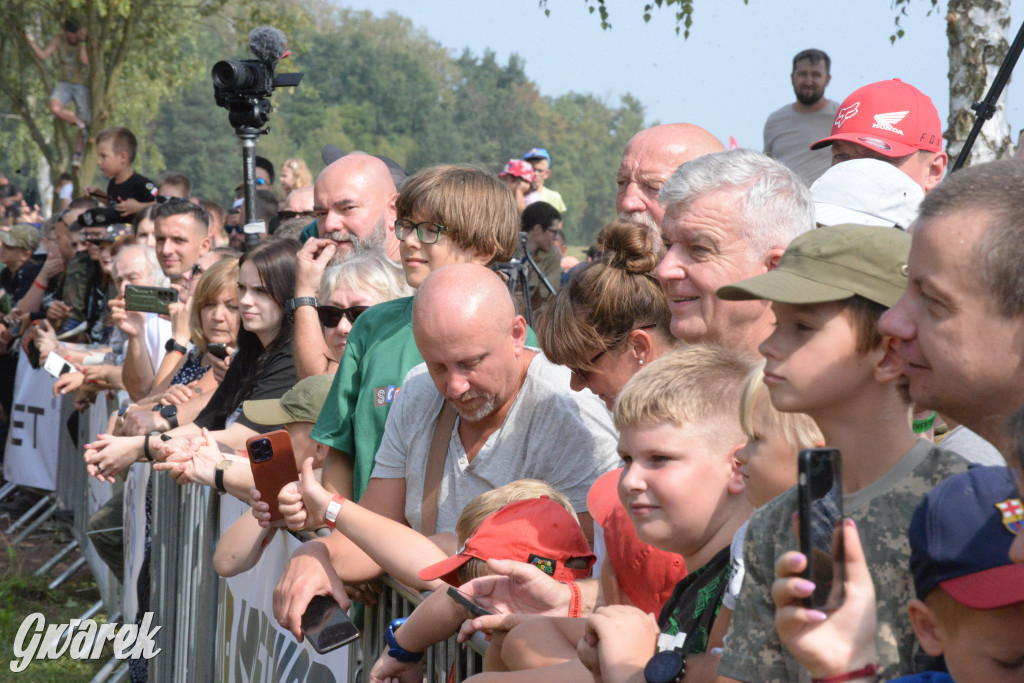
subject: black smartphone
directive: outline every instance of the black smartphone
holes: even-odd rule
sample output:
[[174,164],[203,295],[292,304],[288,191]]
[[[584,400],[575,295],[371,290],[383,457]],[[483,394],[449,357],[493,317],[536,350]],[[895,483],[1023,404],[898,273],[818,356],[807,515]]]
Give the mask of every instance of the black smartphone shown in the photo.
[[41,360],[39,348],[33,343],[27,345],[26,354],[30,365],[32,369],[39,369]]
[[207,345],[207,351],[216,358],[223,360],[228,357],[228,352],[226,344],[220,343],[211,343]]
[[474,616],[482,616],[495,614],[500,612],[495,607],[475,597],[465,593],[454,587],[449,586],[446,593],[454,600],[469,611]]
[[805,606],[822,610],[833,610],[842,605],[845,595],[845,556],[842,533],[843,516],[841,458],[837,448],[813,448],[801,450],[798,457],[798,481],[800,549],[807,559],[807,566],[802,575],[815,583],[815,590],[805,601]]
[[346,613],[331,596],[318,595],[311,600],[301,620],[301,628],[304,634],[316,652],[323,654],[356,640],[360,634],[358,630],[348,617]]
[[176,302],[180,299],[177,290],[170,288],[128,285],[125,289],[125,310],[132,311],[151,312],[166,315],[169,311],[169,304]]

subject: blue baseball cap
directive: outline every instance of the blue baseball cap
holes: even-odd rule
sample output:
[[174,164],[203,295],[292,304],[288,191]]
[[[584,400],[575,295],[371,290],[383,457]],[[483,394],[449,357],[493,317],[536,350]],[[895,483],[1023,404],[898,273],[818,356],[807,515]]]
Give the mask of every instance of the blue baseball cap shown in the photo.
[[549,153],[545,148],[531,148],[523,157],[524,160],[528,160],[540,158],[546,159],[550,165],[551,161]]
[[910,561],[917,597],[923,600],[937,585],[959,603],[971,609],[994,609],[1024,602],[1024,564],[1013,564],[1008,556],[1011,544],[1024,527],[1024,507],[1008,470],[1004,467],[973,467],[968,471],[947,479],[926,495],[915,511],[909,529],[911,552]]

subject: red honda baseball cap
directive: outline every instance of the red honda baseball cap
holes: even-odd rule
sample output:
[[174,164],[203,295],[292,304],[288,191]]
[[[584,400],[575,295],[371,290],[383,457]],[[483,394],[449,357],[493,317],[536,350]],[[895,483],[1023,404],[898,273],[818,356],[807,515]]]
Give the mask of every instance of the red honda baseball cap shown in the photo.
[[810,149],[815,150],[825,147],[838,139],[861,145],[887,157],[905,156],[919,150],[937,152],[942,150],[942,128],[939,115],[931,99],[916,88],[898,79],[891,79],[870,84],[859,88],[844,100],[834,120],[831,135],[812,144]]
[[[507,559],[532,564],[559,581],[574,581],[590,576],[590,570],[596,558],[579,524],[567,510],[546,496],[514,502],[503,506],[485,519],[457,554],[419,571],[418,577],[427,581],[439,578],[454,586],[459,586],[458,570],[472,558],[483,560],[494,559]],[[587,559],[586,568],[570,568],[565,566],[566,561],[575,558]]]
[[658,614],[671,595],[675,587],[688,573],[682,556],[661,550],[645,543],[637,536],[634,524],[618,497],[617,486],[622,468],[604,474],[592,486],[588,494],[588,511],[602,530],[607,555],[619,587],[634,605],[647,613]]

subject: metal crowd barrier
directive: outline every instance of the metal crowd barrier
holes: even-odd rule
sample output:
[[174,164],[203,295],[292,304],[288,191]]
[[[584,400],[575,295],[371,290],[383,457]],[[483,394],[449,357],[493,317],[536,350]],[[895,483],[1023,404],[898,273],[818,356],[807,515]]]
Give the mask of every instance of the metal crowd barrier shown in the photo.
[[[382,589],[376,605],[365,607],[360,644],[361,658],[350,657],[349,683],[366,683],[370,670],[385,647],[383,634],[391,620],[409,616],[415,608],[426,597],[386,575],[381,581]],[[450,673],[457,683],[483,670],[483,655],[488,645],[481,634],[477,634],[464,646],[456,642],[456,636],[430,647],[427,652],[425,677],[428,683],[447,683]]]
[[215,681],[219,579],[213,567],[213,554],[218,538],[218,496],[208,487],[195,485],[179,486],[163,472],[153,472],[151,479],[153,487],[152,507],[149,610],[154,613],[154,623],[162,626],[155,638],[157,647],[162,649],[161,655],[148,661],[149,681]]
[[68,427],[69,420],[75,412],[70,395],[65,396],[61,403],[59,430],[60,436],[59,441],[55,496],[58,507],[70,512],[72,517],[70,532],[74,541],[67,545],[37,571],[37,575],[43,575],[75,549],[81,549],[79,557],[59,576],[49,585],[52,591],[82,566],[88,563],[96,580],[101,599],[110,620],[117,620],[120,613],[120,584],[94,552],[89,552],[91,544],[88,533],[91,514],[90,504],[91,490],[87,468],[82,456],[82,444],[88,443],[94,436],[91,429],[93,411],[99,411],[104,416],[109,415],[110,406],[103,392],[97,399],[97,403],[78,415],[77,432],[73,439]]

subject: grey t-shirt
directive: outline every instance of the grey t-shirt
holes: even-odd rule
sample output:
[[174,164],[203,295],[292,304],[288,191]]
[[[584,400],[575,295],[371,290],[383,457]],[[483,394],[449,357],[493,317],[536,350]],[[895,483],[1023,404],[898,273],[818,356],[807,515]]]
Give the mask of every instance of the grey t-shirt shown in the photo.
[[796,173],[808,187],[831,166],[831,147],[827,146],[821,149],[813,151],[809,149],[810,145],[830,134],[839,104],[827,99],[825,106],[817,112],[805,113],[795,111],[792,102],[769,115],[764,128],[764,153],[780,161]]
[[[521,478],[541,479],[568,497],[578,512],[585,511],[588,489],[599,476],[618,466],[617,436],[604,403],[589,391],[575,392],[569,389],[569,369],[552,364],[540,352],[531,360],[525,380],[501,427],[491,436],[470,463],[458,435],[458,418],[452,432],[440,488],[436,530],[452,532],[464,507],[477,495]],[[426,461],[442,399],[426,370],[425,363],[410,370],[388,416],[381,445],[376,456],[372,478],[406,479],[405,516],[412,528],[422,529],[421,512]]]
[[958,454],[969,462],[985,466],[1006,466],[1006,461],[996,448],[989,442],[963,425],[958,425],[948,432],[945,437],[941,440],[940,445],[945,449]]

